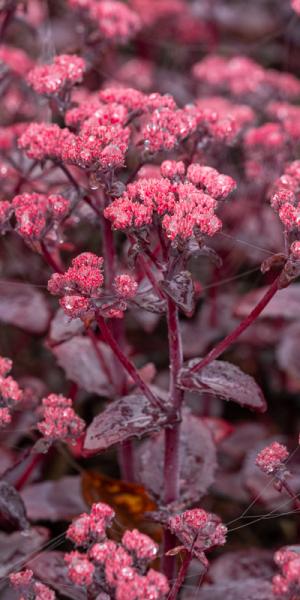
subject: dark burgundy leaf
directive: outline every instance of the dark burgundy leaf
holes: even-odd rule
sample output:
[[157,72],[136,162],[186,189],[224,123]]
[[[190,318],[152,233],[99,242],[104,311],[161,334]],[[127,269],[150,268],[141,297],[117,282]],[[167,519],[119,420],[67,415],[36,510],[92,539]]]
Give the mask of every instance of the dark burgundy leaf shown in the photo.
[[67,476],[58,480],[41,482],[26,487],[23,491],[21,495],[24,502],[29,519],[33,521],[47,520],[53,522],[63,520],[70,520],[74,517],[87,510],[87,507],[83,499],[81,492],[81,484],[79,476]]
[[288,327],[287,327],[277,348],[276,353],[277,360],[280,368],[293,378],[299,381],[300,377],[300,323],[294,323]]
[[245,550],[241,550],[225,553],[213,561],[209,569],[209,579],[213,582],[235,581],[254,577],[266,580],[271,580],[276,571],[275,566],[274,559],[272,551],[259,548],[248,548]]
[[[300,318],[300,284],[292,284],[288,287],[278,291],[262,312],[259,318],[278,318],[290,320]],[[235,307],[234,313],[237,317],[244,318],[249,314],[267,291],[268,287],[266,286],[248,293],[239,299]]]
[[59,309],[55,314],[51,322],[49,332],[50,344],[56,343],[60,343],[69,339],[83,332],[84,328],[83,323],[81,319],[77,318],[72,319],[66,315],[63,309]]
[[31,558],[34,553],[40,551],[43,545],[49,538],[48,530],[44,528],[31,528],[24,532],[15,532],[8,534],[0,532],[0,554],[1,558],[0,571],[0,577],[3,578],[11,571],[18,570],[23,563],[24,560],[26,564],[27,559]]
[[264,424],[252,422],[241,422],[236,425],[232,433],[222,442],[220,447],[222,463],[223,464],[231,468],[235,468],[240,465],[245,456],[252,448],[258,444],[268,436],[268,431]]
[[211,303],[205,303],[197,313],[194,319],[183,321],[181,325],[182,329],[183,346],[184,354],[187,358],[202,355],[211,343],[226,335],[236,325],[237,321],[232,318],[232,307],[234,299],[232,296],[221,294],[217,298],[213,312],[212,310]]
[[189,316],[191,316],[195,309],[195,303],[196,299],[194,286],[191,274],[189,271],[181,271],[170,280],[166,280],[161,282],[161,287],[165,293],[169,296],[182,311]]
[[13,486],[12,486],[5,481],[0,481],[0,515],[21,529],[28,529],[29,523],[27,518],[25,506],[23,501],[20,495]]
[[50,317],[50,312],[48,304],[43,294],[38,290],[28,284],[23,284],[11,283],[7,284],[2,282],[0,285],[0,321],[9,324],[17,326],[31,333],[38,334],[44,333],[47,329]]
[[140,282],[137,293],[132,304],[148,311],[152,312],[156,314],[161,314],[165,312],[166,306],[166,301],[160,298],[150,283],[147,279],[144,279]]
[[[249,578],[242,581],[221,583],[210,585],[204,585],[197,594],[197,600],[275,600],[272,591],[272,584],[262,579]],[[196,586],[194,591],[188,591],[183,594],[182,600],[194,600],[197,589]]]
[[138,393],[134,393],[113,402],[101,413],[95,417],[91,424],[87,429],[84,445],[84,450],[90,452],[99,452],[104,450],[115,444],[119,443],[136,436],[140,437],[153,431],[157,430],[166,425],[168,421],[166,414],[155,408],[151,405],[146,397]]
[[[183,503],[196,502],[205,494],[214,480],[214,475],[216,467],[216,450],[211,433],[202,420],[186,410],[183,415],[183,419],[181,427],[181,439],[180,450],[181,454],[180,485],[180,499]],[[160,432],[142,443],[138,451],[137,470],[141,483],[156,496],[163,498],[164,477],[163,472],[163,464],[164,432]]]
[[[71,339],[53,348],[52,350],[57,359],[59,365],[64,369],[67,378],[74,382],[85,391],[105,396],[109,396],[113,394],[113,388],[104,369],[100,365],[94,348],[90,339],[86,337],[76,336]],[[109,367],[113,362],[112,352],[108,346],[102,342],[98,342],[98,348],[102,355],[104,363]]]
[[227,362],[216,360],[199,371],[195,373],[191,371],[192,367],[202,359],[196,358],[189,362],[181,371],[179,379],[179,385],[181,389],[188,390],[197,390],[201,391],[208,390],[226,399],[231,399],[239,404],[262,412],[266,410],[266,403],[262,391],[253,378],[242,371],[237,366]]
[[34,575],[59,593],[64,597],[68,597],[72,600],[86,600],[86,591],[74,585],[67,575],[67,568],[64,559],[64,552],[54,551],[52,552],[45,552],[41,554],[30,563],[29,566],[33,571]]

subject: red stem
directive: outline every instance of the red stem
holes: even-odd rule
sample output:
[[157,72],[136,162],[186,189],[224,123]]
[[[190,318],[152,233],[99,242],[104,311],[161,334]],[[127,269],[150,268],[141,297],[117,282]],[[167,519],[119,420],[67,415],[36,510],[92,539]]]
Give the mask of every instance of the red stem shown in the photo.
[[[172,299],[168,298],[167,303],[167,318],[169,345],[170,367],[170,385],[169,389],[170,399],[175,412],[180,412],[183,396],[183,392],[176,387],[177,378],[182,365],[183,359],[182,346],[179,323],[178,310]],[[180,423],[177,423],[170,428],[167,428],[165,432],[164,478],[165,485],[164,490],[164,501],[166,505],[178,499],[179,495],[180,455]],[[176,562],[175,557],[171,556],[166,556],[166,552],[174,545],[174,536],[167,530],[164,536],[164,548],[163,569],[166,576],[172,580]]]
[[189,552],[187,552],[185,557],[183,561],[178,574],[174,585],[172,588],[168,597],[168,600],[176,600],[178,596],[177,595],[183,584],[188,570],[188,568],[192,558],[192,554]]
[[161,409],[165,410],[164,406],[160,399],[153,394],[151,390],[148,386],[143,380],[140,376],[135,366],[126,356],[116,340],[115,339],[112,334],[106,323],[104,318],[98,314],[97,318],[97,322],[100,330],[105,341],[110,347],[117,358],[124,368],[126,370],[137,386],[148,399],[151,404],[156,408],[158,407]]
[[297,497],[293,490],[290,488],[289,484],[285,481],[280,481],[281,485],[292,499],[293,499],[295,506],[299,511],[300,508],[300,501]]
[[191,372],[196,373],[216,359],[235,342],[238,337],[255,321],[276,293],[280,287],[280,274],[273,282],[262,298],[255,307],[243,321],[229,334],[214,347],[205,357],[192,367]]

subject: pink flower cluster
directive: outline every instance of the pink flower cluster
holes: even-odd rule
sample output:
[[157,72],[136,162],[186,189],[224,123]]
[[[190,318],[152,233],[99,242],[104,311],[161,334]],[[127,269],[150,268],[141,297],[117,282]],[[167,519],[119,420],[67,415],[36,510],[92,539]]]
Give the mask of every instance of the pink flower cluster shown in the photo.
[[37,424],[37,428],[46,440],[51,442],[57,440],[70,442],[74,442],[83,432],[85,428],[85,424],[84,420],[77,416],[72,407],[73,403],[71,399],[67,398],[60,394],[51,394],[42,400],[42,404],[43,420]]
[[296,600],[300,595],[300,546],[288,546],[282,548],[275,553],[274,559],[276,564],[281,570],[281,574],[275,575],[273,578],[273,590],[274,596],[280,600]]
[[207,85],[210,89],[227,91],[236,97],[253,96],[259,99],[276,97],[283,98],[297,98],[300,94],[300,83],[297,78],[288,73],[276,71],[271,69],[265,69],[259,64],[247,57],[241,56],[235,56],[232,58],[228,58],[220,56],[209,55],[201,61],[193,66],[193,73],[196,79],[202,83]]
[[58,228],[59,224],[68,214],[70,210],[70,201],[59,194],[52,194],[48,196],[43,194],[31,193],[24,193],[13,198],[12,202],[4,201],[0,203],[0,228],[3,232],[9,230],[12,216],[15,218],[15,229],[21,237],[28,241],[42,240],[51,229],[53,233]]
[[97,118],[92,117],[85,121],[77,134],[72,133],[68,128],[59,128],[56,124],[36,123],[31,123],[18,140],[19,148],[24,149],[29,157],[41,161],[47,159],[73,164],[83,168],[95,170],[107,170],[122,167],[124,162],[129,141],[130,131],[127,127],[122,127],[118,123],[102,125],[98,123]]
[[245,166],[246,174],[249,180],[263,183],[268,186],[274,178],[274,171],[279,172],[289,156],[289,144],[287,134],[281,124],[276,122],[268,122],[259,127],[250,129],[244,136],[244,148],[246,157]]
[[207,97],[196,100],[195,107],[190,109],[196,111],[196,115],[199,125],[207,130],[207,133],[214,139],[220,141],[230,142],[234,141],[239,134],[249,125],[255,121],[255,113],[250,107],[244,104],[235,104],[228,99],[220,96],[214,96],[212,97]]
[[97,503],[92,506],[90,514],[84,513],[74,520],[67,530],[67,536],[75,545],[80,546],[87,547],[96,542],[103,542],[106,538],[106,529],[110,527],[115,516],[115,513],[111,507],[103,503]]
[[102,39],[116,43],[125,43],[135,35],[140,30],[141,24],[139,16],[128,6],[124,3],[117,0],[103,0],[100,2],[96,0],[69,0],[69,4],[74,8],[84,9],[91,20],[97,27]]
[[[297,160],[287,165],[283,175],[275,182],[273,193],[271,199],[271,205],[278,213],[279,217],[285,228],[289,232],[293,231],[296,232],[300,230],[300,161]],[[297,242],[293,249],[297,256],[299,250]]]
[[164,177],[153,179],[141,179],[127,186],[126,190],[122,196],[114,200],[110,206],[106,208],[104,213],[106,217],[111,220],[115,229],[140,229],[151,225],[157,216],[161,219],[161,224],[168,238],[173,242],[177,240],[187,240],[194,235],[201,234],[214,235],[221,227],[221,222],[214,212],[217,206],[217,200],[225,197],[234,190],[235,182],[231,177],[220,174],[216,169],[195,164],[190,165],[187,170],[185,179],[185,167],[183,163],[172,161],[165,161],[160,168]]
[[6,67],[14,73],[20,76],[25,76],[28,71],[32,68],[32,61],[29,57],[24,50],[15,47],[11,47],[1,43],[0,52],[0,63],[2,62]]
[[103,593],[107,593],[118,600],[161,600],[165,599],[169,589],[165,576],[151,569],[145,572],[150,561],[156,557],[159,548],[147,535],[141,534],[138,530],[126,531],[123,536],[120,545],[114,541],[107,539],[105,531],[107,527],[111,526],[114,512],[110,507],[101,503],[93,504],[90,515],[82,513],[70,526],[66,535],[77,545],[86,548],[86,553],[80,552],[76,550],[66,555],[65,559],[68,566],[68,574],[71,580],[77,585],[92,586],[95,580]]
[[56,596],[53,590],[50,589],[50,588],[34,578],[33,573],[30,569],[26,569],[26,570],[10,574],[9,578],[12,586],[21,593],[20,600],[55,600]]
[[174,149],[182,141],[196,131],[197,127],[197,120],[193,112],[186,109],[178,109],[175,104],[175,107],[161,107],[155,110],[140,134],[144,142],[145,149],[147,153],[152,154],[162,151],[169,151]]
[[138,285],[133,276],[127,273],[116,275],[113,281],[113,289],[114,295],[110,295],[109,299],[104,293],[103,288],[104,279],[103,272],[103,257],[98,257],[92,253],[87,252],[79,255],[73,259],[71,265],[64,274],[54,273],[51,277],[48,283],[48,290],[54,295],[62,296],[59,303],[67,315],[73,318],[82,317],[94,315],[95,310],[99,310],[105,317],[119,318],[123,318],[123,313],[127,307],[127,301],[131,299],[135,296]]
[[300,0],[291,0],[291,6],[296,13],[300,14]]
[[23,398],[23,393],[16,381],[12,377],[8,375],[12,367],[12,361],[6,358],[0,357],[0,427],[9,424],[12,418],[11,411],[13,410],[19,405]]
[[47,64],[34,67],[27,75],[27,81],[35,91],[39,94],[48,96],[60,94],[68,90],[74,85],[82,81],[85,68],[85,62],[81,57],[74,55],[59,55],[54,57],[53,63],[48,65]]
[[168,526],[171,530],[178,538],[185,548],[201,561],[204,565],[208,564],[205,554],[206,551],[215,546],[225,544],[227,529],[221,522],[219,517],[213,513],[209,513],[202,509],[191,509],[177,515],[170,517],[168,521]]
[[297,105],[293,105],[287,102],[270,102],[267,107],[267,113],[273,118],[275,117],[281,124],[284,131],[287,135],[290,143],[294,142],[298,142],[300,138],[300,107]]
[[90,298],[96,299],[101,296],[104,277],[102,272],[103,266],[103,258],[89,252],[85,252],[73,259],[71,265],[64,274],[54,273],[51,277],[48,283],[48,289],[51,294],[62,296],[60,303],[66,314],[73,318],[85,315],[89,310],[93,310],[93,305]]
[[281,471],[286,469],[284,463],[284,461],[288,458],[289,454],[287,448],[283,445],[277,442],[273,442],[273,443],[260,451],[256,458],[256,464],[264,473],[278,475]]

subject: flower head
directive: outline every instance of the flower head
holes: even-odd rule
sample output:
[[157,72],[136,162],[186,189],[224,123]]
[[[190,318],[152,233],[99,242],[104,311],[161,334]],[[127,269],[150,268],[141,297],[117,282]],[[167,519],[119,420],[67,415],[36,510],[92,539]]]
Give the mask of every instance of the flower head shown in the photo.
[[283,467],[284,461],[288,458],[289,454],[287,448],[283,445],[277,442],[274,442],[259,452],[256,458],[256,465],[264,472],[268,474],[273,474]]
[[79,83],[82,79],[85,68],[85,62],[81,57],[74,55],[59,55],[54,57],[53,64],[37,66],[28,73],[27,80],[28,82],[38,94],[49,96],[58,94],[71,88],[74,84]]
[[37,424],[37,428],[46,440],[53,441],[57,440],[74,442],[83,432],[85,428],[85,423],[75,412],[72,407],[72,400],[61,395],[51,394],[42,400],[43,414],[43,420]]
[[227,528],[221,522],[219,517],[213,513],[209,513],[202,509],[193,509],[169,518],[168,525],[172,532],[176,535],[186,548],[190,551],[200,560],[205,564],[207,563],[204,553],[209,549],[217,545],[224,545],[226,538]]

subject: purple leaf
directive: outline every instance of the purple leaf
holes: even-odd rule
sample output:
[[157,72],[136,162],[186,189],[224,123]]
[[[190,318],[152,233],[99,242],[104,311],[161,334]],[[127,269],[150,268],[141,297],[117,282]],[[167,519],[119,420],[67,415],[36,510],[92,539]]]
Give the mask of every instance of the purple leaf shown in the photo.
[[0,515],[9,521],[16,525],[21,529],[28,529],[29,523],[27,518],[25,506],[23,501],[20,495],[15,488],[3,480],[4,481],[0,481]]
[[[108,378],[106,371],[100,364],[94,348],[89,338],[80,336],[76,336],[71,339],[57,346],[52,349],[59,365],[64,369],[67,378],[74,382],[85,391],[105,396],[110,396],[114,392],[113,387]],[[104,364],[108,365],[113,364],[113,357],[112,352],[108,346],[102,342],[98,342],[98,347],[103,359]]]
[[231,399],[239,404],[262,412],[266,410],[266,403],[262,391],[253,378],[242,371],[234,364],[223,361],[215,360],[198,372],[195,373],[191,371],[192,367],[202,359],[197,358],[190,361],[181,371],[179,379],[179,385],[181,389],[188,390],[196,390],[203,391],[208,390],[213,393],[226,399]]
[[29,566],[33,571],[35,576],[39,579],[62,595],[63,597],[67,597],[73,600],[86,600],[86,591],[74,585],[68,576],[66,564],[64,560],[64,552],[52,551],[54,552],[46,552],[42,553],[29,564]]
[[160,298],[152,286],[147,279],[144,279],[140,282],[137,293],[135,297],[130,303],[134,305],[153,313],[157,314],[161,314],[165,312],[166,308],[166,303],[164,299]]
[[209,570],[209,578],[213,583],[218,582],[243,580],[249,578],[260,578],[266,580],[272,578],[276,571],[273,555],[272,551],[259,548],[248,548],[245,550],[239,550],[225,553],[213,561]]
[[84,325],[81,319],[77,318],[72,319],[64,313],[63,309],[59,309],[55,314],[51,322],[49,332],[50,344],[60,343],[69,339],[81,333],[84,329]]
[[294,323],[286,328],[277,349],[276,354],[277,360],[279,367],[291,377],[299,381],[300,375],[300,354],[299,350],[300,346],[300,323]]
[[153,407],[144,395],[137,393],[133,393],[111,403],[103,412],[96,416],[87,430],[84,445],[84,451],[100,452],[115,444],[122,442],[135,436],[140,437],[152,431],[157,430],[166,425],[168,418],[166,414]]
[[28,517],[33,521],[45,520],[53,522],[63,520],[70,520],[74,517],[87,510],[87,507],[82,497],[81,490],[80,476],[67,476],[57,480],[51,481],[47,481],[27,486],[21,494],[25,505]]
[[[286,288],[278,291],[262,312],[259,318],[278,318],[290,320],[299,318],[300,312],[300,284],[292,284]],[[246,317],[253,309],[267,291],[267,285],[244,295],[237,303],[235,309],[235,315],[240,318]]]
[[31,558],[34,553],[40,551],[43,545],[49,538],[48,530],[44,528],[32,528],[24,532],[14,532],[9,534],[0,532],[0,554],[1,558],[0,571],[0,577],[3,578],[10,572],[19,569],[24,560],[27,565],[27,559]]
[[191,274],[189,271],[182,271],[169,280],[162,281],[160,285],[163,290],[175,303],[186,315],[191,316],[195,309],[195,304],[196,300],[194,286]]
[[[214,475],[216,467],[216,450],[211,433],[202,420],[186,410],[183,415],[180,433],[181,439],[180,448],[181,456],[180,461],[181,465],[180,472],[180,499],[183,503],[196,502],[205,494],[214,480]],[[163,466],[164,432],[160,432],[142,443],[138,451],[137,468],[141,483],[156,496],[163,498],[163,489],[164,485]]]
[[[272,591],[272,584],[262,579],[249,578],[242,581],[236,581],[203,586],[197,594],[197,600],[267,600],[275,600]],[[194,592],[188,591],[182,595],[182,600],[192,600],[197,592],[197,588],[195,588]]]
[[212,319],[212,310],[211,303],[204,303],[194,319],[190,321],[185,319],[182,323],[182,328],[183,346],[184,354],[187,358],[197,356],[204,354],[207,348],[211,343],[228,334],[231,329],[236,325],[237,321],[232,318],[232,311],[233,297],[226,294],[221,294],[217,296],[215,310],[215,315],[222,314],[222,318]]
[[43,334],[46,330],[48,326],[50,317],[50,312],[48,304],[43,294],[38,290],[28,284],[7,283],[0,283],[0,321],[19,327],[31,333],[38,334]]

